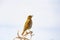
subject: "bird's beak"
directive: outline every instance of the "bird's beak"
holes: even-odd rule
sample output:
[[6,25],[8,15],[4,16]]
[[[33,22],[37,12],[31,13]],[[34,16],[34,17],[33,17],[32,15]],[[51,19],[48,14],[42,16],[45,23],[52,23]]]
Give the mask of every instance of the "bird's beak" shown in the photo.
[[33,18],[33,15],[32,16]]

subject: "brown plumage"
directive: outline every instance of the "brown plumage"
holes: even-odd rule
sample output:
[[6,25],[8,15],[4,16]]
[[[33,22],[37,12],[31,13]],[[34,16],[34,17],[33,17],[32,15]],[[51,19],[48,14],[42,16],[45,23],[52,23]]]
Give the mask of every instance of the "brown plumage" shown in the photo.
[[32,15],[29,15],[27,18],[27,19],[25,23],[24,28],[22,34],[23,35],[26,30],[31,29],[32,25]]

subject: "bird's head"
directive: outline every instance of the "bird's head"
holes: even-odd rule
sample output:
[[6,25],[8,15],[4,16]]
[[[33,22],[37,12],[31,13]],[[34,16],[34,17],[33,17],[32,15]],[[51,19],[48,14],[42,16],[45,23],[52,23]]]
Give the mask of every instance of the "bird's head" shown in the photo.
[[30,19],[34,16],[31,15],[29,15],[28,18]]

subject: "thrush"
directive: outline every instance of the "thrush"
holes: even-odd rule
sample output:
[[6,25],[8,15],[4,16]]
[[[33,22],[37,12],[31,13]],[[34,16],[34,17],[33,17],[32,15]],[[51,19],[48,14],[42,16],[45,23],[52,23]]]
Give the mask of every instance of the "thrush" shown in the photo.
[[22,34],[23,35],[27,29],[28,30],[31,29],[32,25],[32,15],[29,15],[27,18],[26,23],[25,21],[24,28]]

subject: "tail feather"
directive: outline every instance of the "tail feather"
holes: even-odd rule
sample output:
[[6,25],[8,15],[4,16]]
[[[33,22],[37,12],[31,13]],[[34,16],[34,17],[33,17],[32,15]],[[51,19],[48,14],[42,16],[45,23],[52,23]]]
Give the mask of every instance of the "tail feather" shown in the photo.
[[24,33],[23,31],[22,36]]
[[23,30],[22,35],[24,34],[25,30]]

